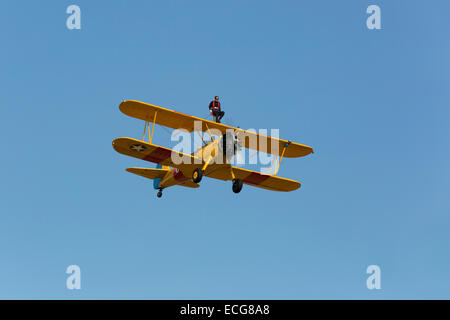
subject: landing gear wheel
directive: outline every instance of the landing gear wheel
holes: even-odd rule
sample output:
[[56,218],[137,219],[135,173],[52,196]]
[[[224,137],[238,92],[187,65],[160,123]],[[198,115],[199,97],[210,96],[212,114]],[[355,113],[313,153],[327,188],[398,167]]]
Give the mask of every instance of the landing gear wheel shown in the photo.
[[232,185],[232,189],[234,193],[239,193],[242,189],[243,185],[243,181],[239,179],[234,179]]
[[160,198],[161,198],[162,194],[162,190],[160,189],[157,194],[157,197]]
[[196,168],[193,172],[192,176],[192,180],[194,183],[198,183],[202,180],[203,172],[200,168]]

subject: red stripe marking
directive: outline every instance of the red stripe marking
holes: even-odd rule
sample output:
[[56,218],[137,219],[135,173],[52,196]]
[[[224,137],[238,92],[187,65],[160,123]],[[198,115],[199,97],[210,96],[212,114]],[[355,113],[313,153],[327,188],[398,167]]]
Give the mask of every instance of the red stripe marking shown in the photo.
[[269,175],[265,175],[253,172],[242,181],[245,183],[256,185],[262,184],[261,183],[266,180],[270,177]]
[[143,159],[144,160],[156,163],[160,163],[165,160],[171,156],[171,150],[159,147],[155,148],[150,154],[146,155]]
[[174,179],[178,181],[183,182],[189,179],[185,176],[184,175],[182,171],[176,168],[172,168],[172,172]]

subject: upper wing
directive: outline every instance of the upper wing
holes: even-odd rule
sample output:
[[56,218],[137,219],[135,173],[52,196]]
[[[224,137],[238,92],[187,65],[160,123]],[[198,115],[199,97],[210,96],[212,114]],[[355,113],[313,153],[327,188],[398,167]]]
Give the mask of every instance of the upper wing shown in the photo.
[[[220,131],[221,134],[225,134],[227,130],[233,130],[246,148],[252,149],[272,154],[281,155],[285,146],[288,144],[288,141],[258,134],[253,132],[188,115],[168,109],[137,101],[132,100],[122,101],[119,107],[122,112],[126,115],[175,129],[184,129],[190,132],[197,130],[205,131],[214,129]],[[311,147],[293,142],[289,142],[283,157],[302,157],[314,152]],[[195,125],[195,121],[198,121],[198,129]]]
[[[270,190],[275,191],[285,191],[283,192],[292,191],[298,189],[301,185],[298,181],[260,173],[258,172],[236,167],[232,167],[233,172],[236,178],[240,179],[246,184],[261,188]],[[231,172],[230,168],[222,168],[215,171],[208,173],[207,176],[213,178],[223,180],[232,180]]]

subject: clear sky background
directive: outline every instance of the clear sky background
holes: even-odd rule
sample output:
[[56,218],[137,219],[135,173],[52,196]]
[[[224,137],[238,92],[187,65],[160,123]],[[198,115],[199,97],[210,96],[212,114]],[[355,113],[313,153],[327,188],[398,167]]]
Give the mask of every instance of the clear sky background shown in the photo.
[[[2,139],[0,166],[0,298],[87,299],[97,298],[180,299],[335,299],[450,298],[449,138],[450,6],[448,1],[50,1],[7,1],[2,2],[0,13],[0,97],[2,112],[0,131]],[[158,200],[151,181],[125,172],[125,167],[154,165],[116,153],[111,146],[112,139],[123,136],[142,138],[143,122],[123,115],[117,107],[123,99],[139,100],[205,118],[209,101],[216,94],[221,96],[226,122],[244,128],[280,128],[280,137],[312,146],[316,153],[305,158],[284,160],[278,175],[299,180],[303,188],[290,193],[278,193],[245,186],[238,196],[231,191],[231,184],[204,178],[199,189],[175,187],[165,190],[162,198]],[[72,3],[81,6],[82,30],[66,29],[66,7]],[[82,290],[66,290],[66,267],[73,264],[81,266]],[[373,3],[381,7],[382,30],[368,30],[366,8]],[[373,263],[381,268],[381,290],[366,289],[366,268]],[[174,146],[167,131],[158,127],[154,142],[166,146]]]

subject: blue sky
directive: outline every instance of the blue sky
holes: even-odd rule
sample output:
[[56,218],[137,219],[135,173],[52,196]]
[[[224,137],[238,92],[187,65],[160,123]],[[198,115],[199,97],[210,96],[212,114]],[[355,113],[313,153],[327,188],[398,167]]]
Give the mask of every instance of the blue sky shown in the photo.
[[[174,299],[409,299],[450,298],[449,211],[449,97],[450,46],[448,34],[450,5],[445,1],[240,1],[60,1],[33,2],[7,0],[0,11],[1,120],[2,154],[0,161],[0,298],[87,299],[99,298]],[[291,193],[276,193],[246,186],[238,196],[231,192],[231,184],[204,178],[199,189],[170,188],[157,200],[151,181],[126,173],[125,167],[154,165],[115,153],[110,142],[119,136],[141,137],[144,123],[121,114],[117,106],[124,99],[135,99],[205,118],[210,98],[220,94],[225,112],[225,122],[245,128],[280,128],[280,137],[312,146],[316,154],[300,159],[285,159],[278,175],[302,181],[302,188]],[[81,266],[82,290],[67,290],[65,269],[72,264]],[[81,6],[82,30],[66,29],[66,7],[72,4]],[[366,267],[373,264],[381,266],[381,290],[366,289]],[[382,30],[368,30],[366,8],[373,3],[381,7]],[[170,134],[158,127],[154,142],[170,147]]]

